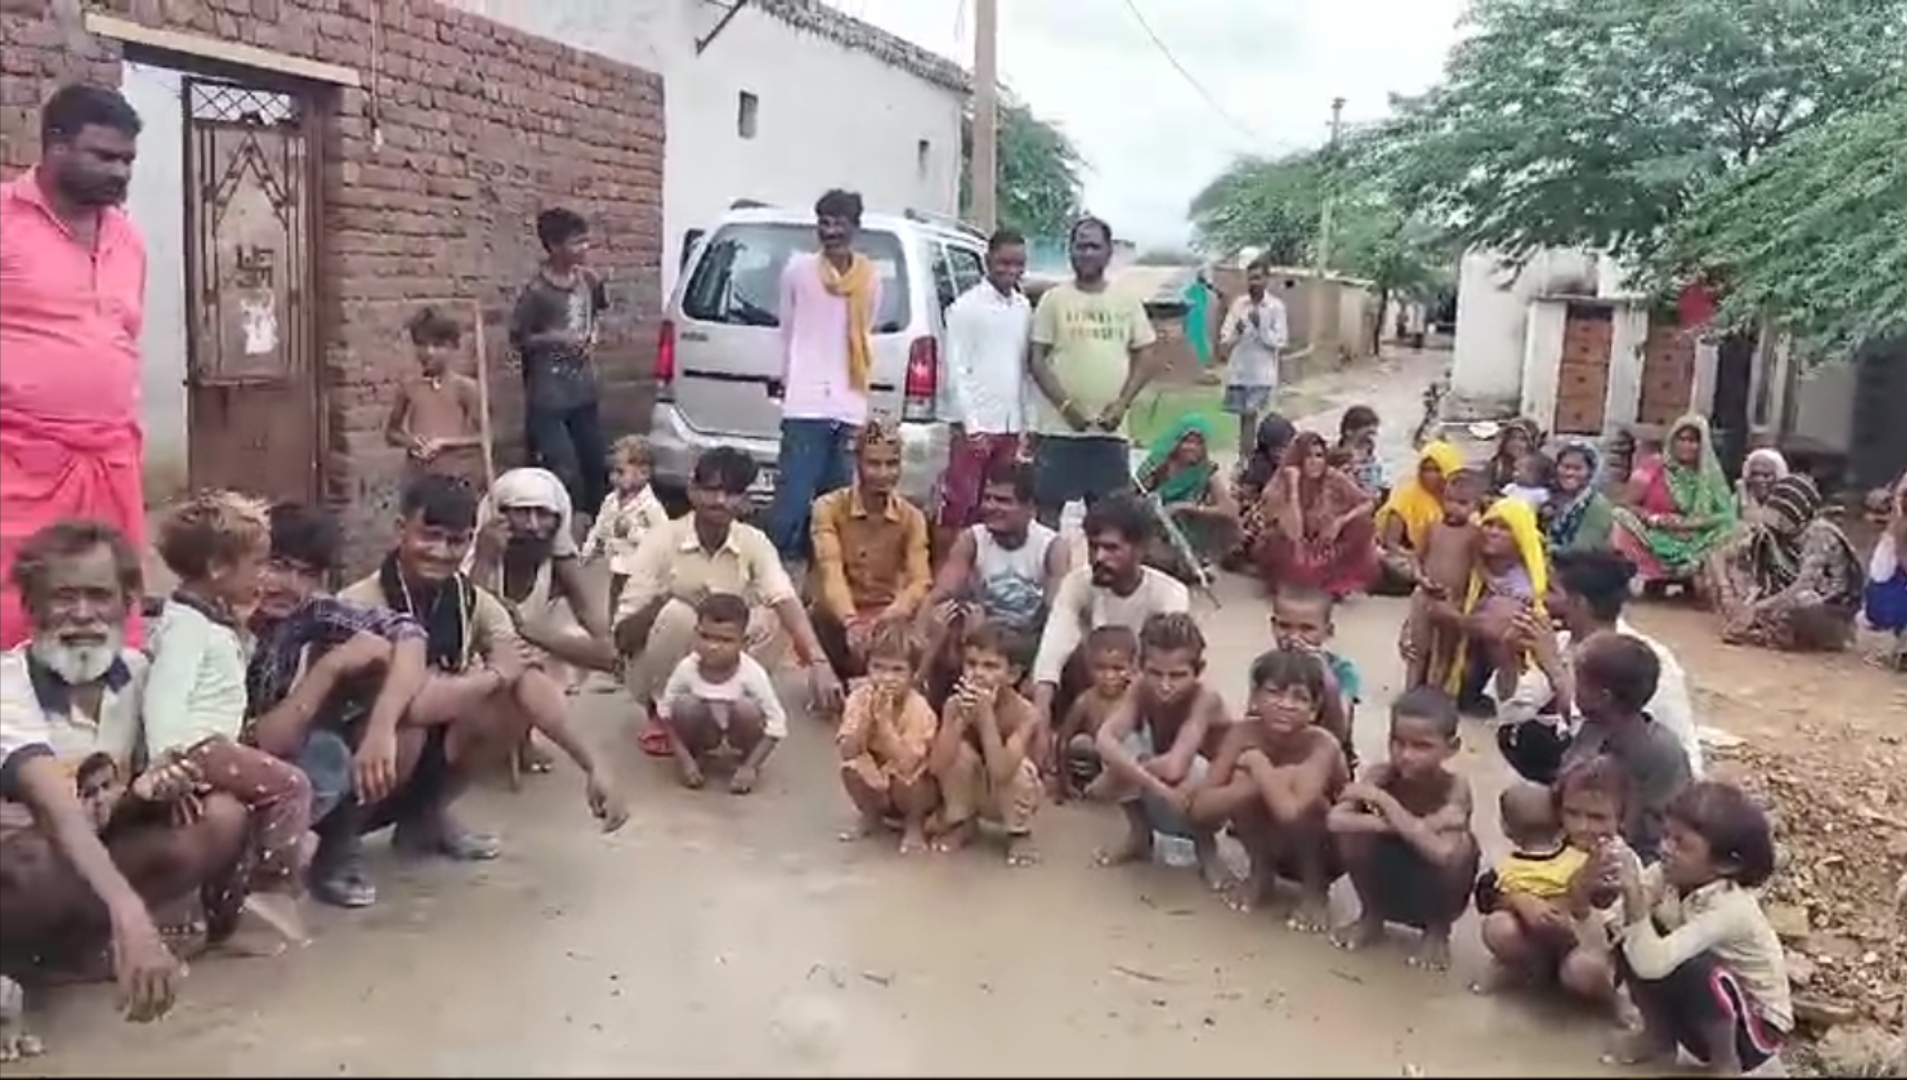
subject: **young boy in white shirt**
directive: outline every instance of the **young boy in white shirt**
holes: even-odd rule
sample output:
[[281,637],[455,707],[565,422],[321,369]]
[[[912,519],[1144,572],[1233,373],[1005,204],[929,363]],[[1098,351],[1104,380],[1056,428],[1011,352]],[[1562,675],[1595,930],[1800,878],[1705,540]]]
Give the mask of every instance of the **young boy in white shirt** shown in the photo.
[[666,509],[654,492],[650,482],[654,463],[653,450],[647,438],[631,434],[614,442],[610,451],[611,488],[584,541],[582,556],[585,561],[607,556],[610,572],[608,610],[615,612],[638,546],[647,533],[670,519]]
[[787,732],[786,714],[767,669],[743,650],[750,612],[745,600],[733,594],[713,593],[697,604],[697,640],[693,652],[676,666],[656,704],[657,714],[672,736],[670,743],[682,784],[694,790],[705,784],[705,768],[719,755],[737,760],[729,791],[740,796],[754,790],[761,767]]

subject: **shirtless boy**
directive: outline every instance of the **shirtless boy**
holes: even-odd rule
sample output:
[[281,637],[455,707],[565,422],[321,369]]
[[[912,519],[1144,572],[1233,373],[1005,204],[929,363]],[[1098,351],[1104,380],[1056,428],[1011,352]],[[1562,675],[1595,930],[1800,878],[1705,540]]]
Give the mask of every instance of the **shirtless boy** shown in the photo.
[[1058,774],[1058,797],[1064,801],[1104,774],[1096,743],[1097,734],[1131,687],[1139,646],[1138,637],[1127,627],[1107,624],[1090,631],[1082,646],[1090,681],[1088,690],[1073,701],[1062,721],[1056,741],[1066,755]]
[[1191,839],[1207,884],[1220,888],[1227,880],[1216,851],[1216,822],[1202,826],[1186,814],[1209,766],[1208,745],[1227,725],[1225,706],[1217,693],[1203,684],[1205,640],[1197,624],[1187,612],[1152,614],[1140,631],[1140,678],[1100,727],[1096,737],[1097,750],[1109,776],[1108,793],[1119,802],[1127,822],[1128,833],[1121,846],[1100,854],[1101,865],[1118,865],[1150,858],[1154,832]]
[[1326,680],[1326,696],[1318,724],[1338,738],[1343,748],[1348,769],[1355,773],[1358,761],[1353,735],[1355,707],[1361,694],[1361,677],[1355,663],[1328,647],[1334,633],[1333,617],[1336,600],[1329,592],[1315,587],[1286,585],[1274,596],[1271,621],[1277,648],[1313,653],[1323,662]]
[[1423,933],[1411,963],[1440,971],[1448,966],[1450,929],[1468,905],[1479,860],[1479,849],[1471,828],[1472,797],[1468,782],[1448,769],[1449,760],[1459,747],[1459,715],[1454,701],[1439,689],[1421,685],[1402,694],[1392,703],[1387,760],[1374,766],[1364,778],[1347,786],[1327,821],[1360,903],[1359,920],[1333,937],[1338,945],[1353,950],[1379,940],[1389,922],[1410,926]]
[[1279,876],[1297,879],[1301,901],[1286,923],[1291,928],[1313,933],[1327,928],[1329,886],[1341,872],[1326,823],[1328,812],[1350,777],[1339,741],[1317,724],[1327,693],[1323,663],[1312,653],[1280,649],[1260,655],[1251,666],[1251,701],[1247,717],[1226,731],[1205,782],[1191,800],[1189,816],[1203,828],[1214,830],[1228,823],[1250,859],[1249,874],[1235,902],[1246,911],[1270,899]]
[[1006,836],[1006,862],[1017,867],[1037,861],[1031,831],[1044,786],[1029,747],[1038,727],[1036,714],[1017,688],[1031,659],[1031,644],[1015,630],[983,621],[964,636],[962,675],[943,711],[929,764],[943,797],[935,850],[951,852],[971,843],[981,817],[999,822]]
[[481,397],[476,379],[451,369],[461,350],[462,327],[433,307],[424,307],[408,324],[420,371],[418,376],[404,381],[385,426],[386,442],[405,450],[410,470],[457,476],[473,484],[484,483]]
[[1486,480],[1479,471],[1467,469],[1455,473],[1447,482],[1443,498],[1444,518],[1429,529],[1417,568],[1417,589],[1412,595],[1402,652],[1406,663],[1406,687],[1442,684],[1459,645],[1459,635],[1436,625],[1437,607],[1462,603],[1475,565],[1479,526],[1476,519],[1486,492]]
[[875,835],[897,825],[902,833],[901,854],[912,854],[926,848],[926,825],[938,802],[938,793],[928,765],[939,723],[926,699],[911,684],[918,656],[907,625],[897,622],[882,622],[871,630],[866,644],[867,674],[848,696],[836,736],[843,785],[861,817],[858,830],[844,838],[853,839]]

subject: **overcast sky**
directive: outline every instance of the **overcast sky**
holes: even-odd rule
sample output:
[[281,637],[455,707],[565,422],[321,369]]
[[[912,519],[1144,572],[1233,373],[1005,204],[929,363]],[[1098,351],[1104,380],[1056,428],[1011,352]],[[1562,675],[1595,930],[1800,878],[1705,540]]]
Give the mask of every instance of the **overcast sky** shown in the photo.
[[[1042,117],[1058,122],[1080,147],[1092,168],[1086,179],[1086,206],[1143,246],[1182,244],[1189,236],[1184,212],[1191,197],[1236,153],[1277,153],[1321,143],[1328,131],[1331,99],[1343,95],[1347,124],[1384,115],[1389,92],[1419,92],[1437,79],[1465,0],[1132,0],[1166,46],[1237,123],[1228,122],[1152,43],[1123,0],[1001,0],[1000,53],[1003,80]],[[969,66],[972,52],[972,0],[829,0],[840,8]]]

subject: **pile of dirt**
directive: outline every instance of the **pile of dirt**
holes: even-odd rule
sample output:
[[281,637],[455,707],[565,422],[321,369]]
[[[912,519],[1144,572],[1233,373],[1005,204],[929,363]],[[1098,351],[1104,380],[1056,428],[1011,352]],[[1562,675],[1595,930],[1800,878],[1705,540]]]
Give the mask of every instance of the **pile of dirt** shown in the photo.
[[1788,948],[1798,1019],[1805,1032],[1817,1035],[1831,1028],[1876,1025],[1886,1032],[1899,1031],[1907,1020],[1907,926],[1897,895],[1899,878],[1907,862],[1907,733],[1849,732],[1844,725],[1795,717],[1796,727],[1775,747],[1755,738],[1719,752],[1714,772],[1756,794],[1774,813],[1781,864],[1764,897],[1770,918]]

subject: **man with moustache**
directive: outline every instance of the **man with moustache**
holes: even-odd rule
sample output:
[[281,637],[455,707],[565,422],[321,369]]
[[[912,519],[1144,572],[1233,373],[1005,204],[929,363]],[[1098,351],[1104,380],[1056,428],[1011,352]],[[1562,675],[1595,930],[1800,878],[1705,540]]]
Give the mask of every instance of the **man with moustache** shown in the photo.
[[[202,914],[212,935],[231,925],[245,893],[237,880],[249,825],[244,805],[222,793],[196,797],[192,814],[175,805],[196,795],[190,770],[162,767],[135,777],[131,770],[144,749],[139,705],[147,667],[143,656],[125,646],[125,623],[141,596],[141,559],[120,533],[104,523],[66,519],[35,531],[16,549],[8,574],[28,617],[28,641],[0,654],[0,906],[0,1058],[38,1053],[41,1045],[22,1025],[20,986],[12,980],[30,973],[109,976],[119,984],[121,1009],[131,1021],[153,1021],[169,1011],[185,970],[159,931],[161,918],[181,930]],[[81,766],[107,761],[108,783],[83,798],[75,779]]]
[[[141,120],[116,89],[69,84],[47,100],[41,115],[40,164],[0,187],[0,405],[0,574],[12,565],[22,542],[42,528],[64,518],[87,518],[112,524],[139,550],[144,532],[139,342],[147,261],[144,241],[121,205],[127,194]],[[29,637],[28,623],[9,574],[0,589],[0,647],[13,647]],[[128,637],[138,644],[137,605],[126,621]]]

